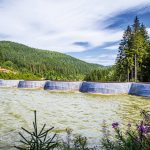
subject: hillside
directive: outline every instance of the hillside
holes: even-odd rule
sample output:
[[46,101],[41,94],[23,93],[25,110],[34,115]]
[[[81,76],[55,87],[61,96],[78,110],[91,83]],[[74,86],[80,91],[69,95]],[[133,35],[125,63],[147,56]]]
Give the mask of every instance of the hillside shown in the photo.
[[[0,72],[0,78],[21,79],[39,79],[44,78],[42,79],[59,80],[82,80],[86,74],[95,69],[97,69],[103,67],[103,66],[95,64],[91,64],[61,53],[52,51],[42,50],[29,47],[22,44],[20,44],[8,41],[0,41],[0,67],[2,68],[12,70],[8,73],[4,72]],[[14,74],[13,72],[18,72]]]

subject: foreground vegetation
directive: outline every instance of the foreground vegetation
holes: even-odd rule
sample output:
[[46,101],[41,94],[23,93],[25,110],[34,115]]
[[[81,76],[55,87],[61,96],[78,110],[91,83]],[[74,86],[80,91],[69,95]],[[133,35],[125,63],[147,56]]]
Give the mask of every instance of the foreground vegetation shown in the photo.
[[[108,134],[110,133],[104,125],[104,127],[103,131],[104,135],[101,141],[100,145],[90,146],[88,145],[88,141],[86,137],[80,136],[74,136],[71,134],[71,130],[70,129],[66,129],[67,135],[65,140],[61,138],[55,133],[52,132],[53,128],[53,127],[49,129],[45,130],[45,128],[46,124],[44,124],[42,128],[39,132],[38,129],[36,118],[36,111],[34,112],[35,116],[35,120],[33,123],[34,131],[32,132],[29,131],[23,128],[22,128],[26,135],[24,135],[21,133],[19,133],[21,137],[21,139],[19,145],[14,147],[20,150],[49,150],[53,149],[58,150],[98,150],[98,149],[105,150],[149,150],[150,148],[150,113],[142,110],[141,114],[143,118],[143,120],[134,127],[129,123],[127,126],[127,130],[123,132],[119,127],[119,123],[117,122],[113,123],[112,126],[115,132],[115,138],[114,135]],[[112,141],[112,137],[114,137],[113,139]]]
[[138,123],[137,124],[134,128],[130,123],[127,125],[127,129],[124,133],[119,127],[119,123],[113,123],[112,126],[114,128],[115,132],[115,138],[114,140],[110,140],[110,136],[106,130],[105,135],[103,139],[102,146],[105,150],[150,150],[150,113],[145,111],[142,111],[141,114],[143,118],[143,120]]

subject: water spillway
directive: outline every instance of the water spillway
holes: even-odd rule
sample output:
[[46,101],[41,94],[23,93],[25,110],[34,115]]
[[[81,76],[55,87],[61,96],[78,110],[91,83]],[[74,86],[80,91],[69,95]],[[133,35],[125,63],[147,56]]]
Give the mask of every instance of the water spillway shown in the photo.
[[106,83],[90,82],[83,82],[83,83],[80,89],[81,92],[91,93],[102,94],[125,94],[129,93],[130,87],[131,87],[131,83]]
[[19,80],[2,80],[1,78],[0,82],[0,86],[3,87],[18,87],[19,82],[21,81]]
[[150,84],[138,83],[133,83],[131,86],[129,93],[130,94],[140,96],[150,97]]
[[34,81],[27,80],[23,81],[20,81],[18,85],[18,88],[44,88],[45,82],[47,81]]
[[82,86],[82,82],[72,82],[58,81],[47,81],[44,87],[45,90],[49,90],[64,91],[79,91],[80,87]]
[[39,81],[21,80],[6,80],[0,79],[0,87],[11,87],[26,88],[37,89],[41,89],[55,91],[78,91],[86,93],[105,94],[128,94],[140,96],[150,97],[150,84],[142,83],[109,83],[91,82],[76,82],[58,81]]

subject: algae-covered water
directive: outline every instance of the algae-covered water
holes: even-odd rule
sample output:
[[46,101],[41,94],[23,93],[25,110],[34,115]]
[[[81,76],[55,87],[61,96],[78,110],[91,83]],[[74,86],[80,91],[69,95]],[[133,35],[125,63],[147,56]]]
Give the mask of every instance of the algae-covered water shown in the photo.
[[0,149],[10,149],[19,139],[18,133],[21,127],[24,127],[32,131],[32,122],[34,117],[33,114],[33,110],[37,110],[38,122],[39,127],[42,127],[43,124],[46,123],[48,128],[54,126],[56,132],[63,134],[66,128],[70,128],[73,129],[73,134],[81,134],[88,137],[93,144],[98,142],[98,141],[102,135],[102,127],[105,120],[111,129],[111,124],[116,121],[125,126],[130,122],[135,122],[140,120],[140,110],[143,109],[150,110],[150,98],[146,98],[128,95],[121,95],[117,96],[110,95],[106,96],[102,95],[97,95],[78,93],[60,93],[52,92],[41,90],[27,90],[12,88],[0,88]]

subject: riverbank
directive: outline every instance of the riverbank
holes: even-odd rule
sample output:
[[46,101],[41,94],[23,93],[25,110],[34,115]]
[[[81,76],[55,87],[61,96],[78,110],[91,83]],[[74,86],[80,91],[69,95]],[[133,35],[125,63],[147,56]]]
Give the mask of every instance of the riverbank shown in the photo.
[[42,81],[21,80],[6,80],[0,79],[0,87],[11,87],[33,89],[41,89],[55,91],[76,91],[85,93],[102,94],[125,94],[137,95],[138,96],[150,97],[150,84],[148,83],[135,83],[131,82],[121,83],[109,83],[91,82],[75,82],[57,81],[52,81],[48,80],[46,81],[40,80]]

